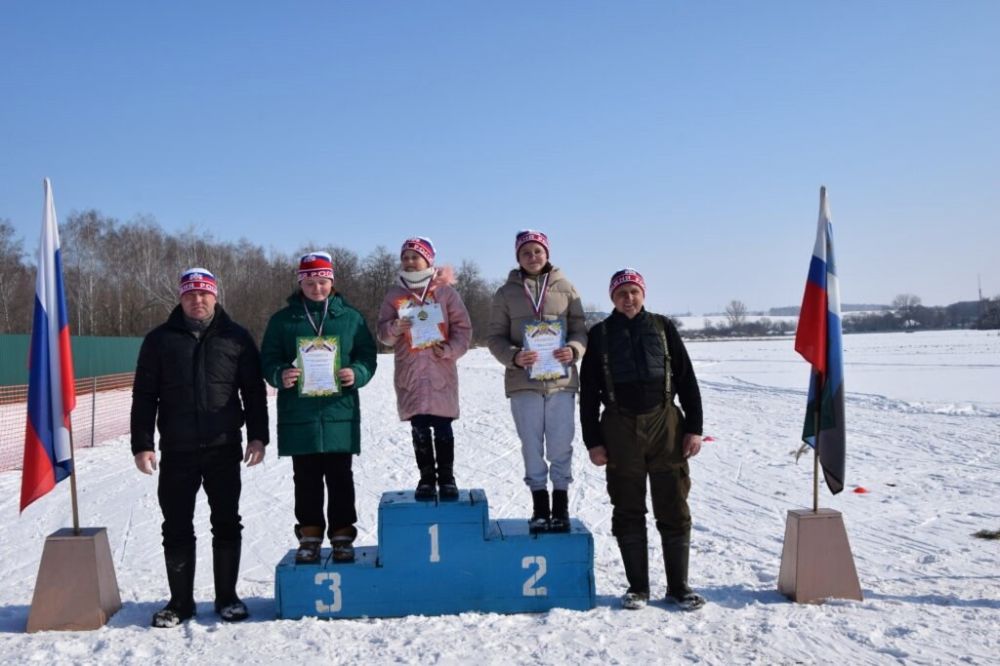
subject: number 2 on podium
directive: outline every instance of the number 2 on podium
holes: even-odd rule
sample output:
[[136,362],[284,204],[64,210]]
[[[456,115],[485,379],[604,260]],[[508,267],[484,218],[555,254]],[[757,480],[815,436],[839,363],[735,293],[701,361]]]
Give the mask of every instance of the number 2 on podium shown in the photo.
[[543,556],[527,556],[522,559],[521,565],[522,569],[529,569],[533,565],[537,567],[536,571],[524,582],[522,589],[523,596],[529,597],[540,596],[547,596],[547,588],[543,586],[536,586],[539,580],[546,574],[547,570],[546,558]]

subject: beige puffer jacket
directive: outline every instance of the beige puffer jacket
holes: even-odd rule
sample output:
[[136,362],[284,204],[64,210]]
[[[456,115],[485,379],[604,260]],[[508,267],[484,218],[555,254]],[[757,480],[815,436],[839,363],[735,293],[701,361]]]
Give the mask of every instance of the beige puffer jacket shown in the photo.
[[[515,269],[510,272],[506,283],[499,288],[493,297],[488,335],[488,345],[492,355],[506,367],[505,380],[505,390],[507,397],[518,391],[534,391],[546,394],[562,390],[577,391],[579,383],[576,362],[571,365],[568,376],[557,380],[536,381],[529,379],[527,370],[514,365],[514,356],[523,346],[523,332],[525,324],[536,320],[531,303],[525,291],[524,282],[534,295],[538,278],[523,276],[521,269]],[[546,320],[563,320],[568,344],[574,349],[577,362],[582,357],[586,348],[587,333],[582,302],[576,290],[557,267],[549,266],[548,290],[543,305],[542,318]]]

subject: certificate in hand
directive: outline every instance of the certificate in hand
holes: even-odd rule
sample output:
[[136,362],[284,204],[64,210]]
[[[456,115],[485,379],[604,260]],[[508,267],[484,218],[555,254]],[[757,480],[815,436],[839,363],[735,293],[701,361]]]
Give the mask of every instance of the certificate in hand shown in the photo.
[[550,380],[563,378],[568,376],[568,368],[555,358],[554,352],[565,345],[565,334],[563,322],[559,320],[551,321],[535,321],[525,324],[523,337],[525,350],[539,353],[538,361],[529,368],[529,378],[533,380]]
[[300,337],[296,339],[297,354],[295,366],[301,370],[298,380],[298,395],[304,397],[317,397],[339,395],[341,391],[336,372],[341,368],[339,336],[323,336],[321,337]]
[[399,318],[407,318],[413,323],[409,331],[411,340],[411,349],[422,349],[430,347],[439,342],[444,342],[446,339],[442,332],[443,314],[440,304],[436,303],[429,303],[419,304],[409,303],[398,309]]

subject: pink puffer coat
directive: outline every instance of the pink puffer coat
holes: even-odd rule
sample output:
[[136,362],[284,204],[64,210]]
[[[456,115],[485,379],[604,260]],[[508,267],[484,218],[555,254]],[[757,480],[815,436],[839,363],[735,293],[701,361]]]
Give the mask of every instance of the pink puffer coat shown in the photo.
[[458,378],[456,361],[469,349],[472,331],[468,313],[458,293],[451,285],[454,281],[453,272],[444,266],[434,275],[426,301],[440,304],[446,328],[443,357],[437,357],[432,349],[410,350],[409,334],[394,335],[393,324],[398,318],[398,308],[408,300],[418,303],[418,295],[401,285],[393,286],[386,295],[379,312],[377,335],[380,342],[395,347],[395,385],[400,420],[409,421],[414,415],[425,414],[453,418],[459,418]]

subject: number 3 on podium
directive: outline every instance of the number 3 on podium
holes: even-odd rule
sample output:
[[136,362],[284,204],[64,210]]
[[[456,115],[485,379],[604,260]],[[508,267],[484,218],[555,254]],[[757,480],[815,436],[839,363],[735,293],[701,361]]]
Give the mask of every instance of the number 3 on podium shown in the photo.
[[316,585],[323,585],[324,581],[329,581],[329,589],[332,596],[331,604],[325,604],[321,599],[316,599],[315,605],[317,612],[321,614],[328,613],[335,613],[342,610],[342,596],[340,587],[341,579],[340,574],[336,572],[321,572],[316,574],[314,581]]

